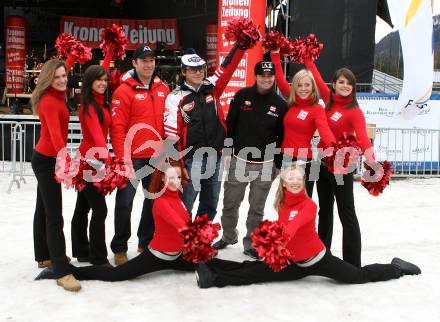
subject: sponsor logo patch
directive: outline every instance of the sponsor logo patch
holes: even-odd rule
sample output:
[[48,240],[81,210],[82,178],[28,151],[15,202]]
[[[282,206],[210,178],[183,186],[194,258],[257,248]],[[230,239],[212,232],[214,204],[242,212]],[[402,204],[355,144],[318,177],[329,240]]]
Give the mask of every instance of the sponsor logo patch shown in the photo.
[[252,102],[247,100],[243,102],[245,103],[244,104],[247,106],[251,106],[252,104]]
[[212,95],[208,95],[206,98],[206,103],[209,103],[213,101],[214,99]]
[[195,107],[195,103],[193,102],[186,104],[182,107],[182,110],[186,112],[190,111]]
[[135,99],[140,100],[145,100],[146,98],[146,94],[136,94],[135,97]]
[[157,95],[159,97],[163,97],[166,95],[162,92],[159,92],[158,90]]
[[305,120],[306,119],[309,112],[302,110],[298,113],[297,118],[303,120]]
[[288,220],[290,221],[294,219],[294,218],[298,213],[298,211],[296,210],[292,210],[290,213],[289,218]]
[[269,111],[275,113],[276,111],[276,107],[274,106],[270,106],[269,110],[271,110]]
[[119,105],[120,105],[120,100],[114,99],[112,100],[112,104]]
[[330,118],[332,121],[337,122],[342,116],[342,114],[338,112],[335,112]]

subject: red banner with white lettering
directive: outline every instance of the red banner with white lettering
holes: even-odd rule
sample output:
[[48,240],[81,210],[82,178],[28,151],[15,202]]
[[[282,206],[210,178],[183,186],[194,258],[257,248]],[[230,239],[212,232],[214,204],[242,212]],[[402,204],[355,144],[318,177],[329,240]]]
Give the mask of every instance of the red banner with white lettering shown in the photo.
[[217,45],[217,25],[207,25],[206,28],[206,51],[207,69],[208,75],[212,75],[215,71],[216,67]]
[[107,19],[82,17],[62,16],[60,19],[60,32],[69,33],[89,47],[98,48],[100,43],[100,35],[102,30],[107,27],[116,24],[122,27],[126,35],[128,41],[127,50],[133,50],[142,45],[147,45],[154,49],[158,47],[158,43],[162,43],[164,49],[178,49],[180,45],[179,40],[178,28],[176,19],[157,19],[143,20],[121,19]]
[[7,93],[23,93],[24,89],[24,75],[26,56],[26,21],[23,17],[15,16],[8,16],[6,19],[6,81]]
[[[226,26],[230,20],[239,17],[244,17],[252,20],[257,26],[263,38],[265,31],[265,22],[266,0],[219,0],[218,15],[217,59],[217,65],[219,65],[227,55],[229,51],[232,47],[233,43],[226,40],[224,36]],[[236,71],[235,71],[222,96],[220,102],[225,113],[228,111],[230,102],[237,91],[244,87],[253,85],[255,80],[253,74],[254,66],[257,62],[262,60],[263,55],[263,51],[260,41],[254,48],[247,50]]]

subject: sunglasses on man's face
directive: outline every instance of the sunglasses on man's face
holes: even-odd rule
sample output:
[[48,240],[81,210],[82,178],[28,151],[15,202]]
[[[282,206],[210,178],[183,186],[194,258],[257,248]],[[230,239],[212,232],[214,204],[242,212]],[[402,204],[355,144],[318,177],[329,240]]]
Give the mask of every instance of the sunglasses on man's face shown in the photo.
[[191,74],[202,73],[204,73],[204,67],[189,67],[185,69],[187,70],[187,72]]

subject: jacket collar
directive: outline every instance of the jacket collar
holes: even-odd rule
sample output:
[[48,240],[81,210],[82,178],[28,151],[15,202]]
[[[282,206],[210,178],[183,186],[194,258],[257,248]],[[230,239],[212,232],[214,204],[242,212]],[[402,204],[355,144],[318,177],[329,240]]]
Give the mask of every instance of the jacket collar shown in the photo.
[[162,82],[158,75],[155,73],[153,73],[152,77],[149,84],[147,85],[142,84],[135,70],[133,69],[132,69],[128,71],[121,77],[121,81],[124,82],[131,87],[136,90],[150,90],[157,86],[157,84],[161,83]]

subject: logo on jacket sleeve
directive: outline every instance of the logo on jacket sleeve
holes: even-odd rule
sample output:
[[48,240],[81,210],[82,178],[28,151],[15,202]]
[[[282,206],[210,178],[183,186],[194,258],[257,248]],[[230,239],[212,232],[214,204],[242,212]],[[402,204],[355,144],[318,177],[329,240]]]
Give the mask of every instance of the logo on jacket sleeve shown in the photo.
[[338,112],[335,112],[330,118],[332,121],[337,122],[342,116],[342,114]]
[[135,95],[135,99],[138,100],[145,100],[147,95],[145,94],[141,94],[139,93]]
[[288,221],[292,221],[297,214],[298,214],[298,210],[292,210],[289,215]]
[[186,112],[188,112],[192,110],[193,108],[194,110],[195,104],[194,100],[193,102],[191,102],[182,106],[182,110]]
[[298,113],[297,118],[303,120],[305,120],[306,119],[309,112],[302,110]]

